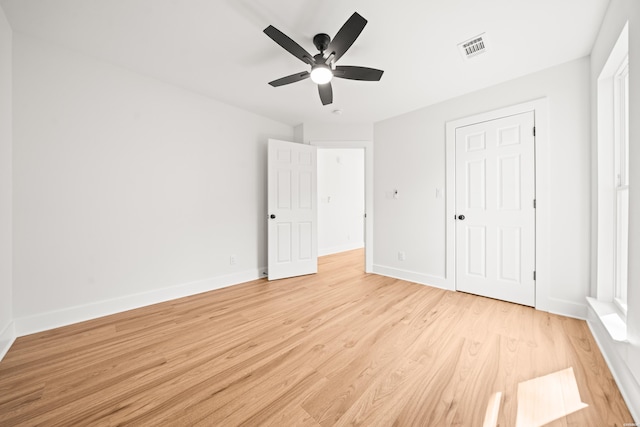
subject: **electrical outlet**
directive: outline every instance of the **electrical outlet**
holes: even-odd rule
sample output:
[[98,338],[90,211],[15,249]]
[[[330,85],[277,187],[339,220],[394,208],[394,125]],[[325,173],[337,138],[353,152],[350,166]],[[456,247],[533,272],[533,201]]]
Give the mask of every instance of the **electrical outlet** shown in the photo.
[[406,253],[403,251],[399,251],[398,254],[398,260],[400,261],[404,261],[406,258]]
[[235,255],[231,255],[229,259],[229,264],[233,266],[237,264],[237,256]]

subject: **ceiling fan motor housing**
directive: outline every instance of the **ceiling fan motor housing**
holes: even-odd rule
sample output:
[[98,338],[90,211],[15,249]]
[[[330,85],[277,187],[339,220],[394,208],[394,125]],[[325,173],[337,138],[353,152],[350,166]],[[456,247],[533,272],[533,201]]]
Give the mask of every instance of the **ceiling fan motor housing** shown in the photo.
[[320,34],[315,35],[313,39],[313,42],[315,46],[320,52],[324,52],[327,48],[328,47],[331,40],[330,36],[324,33],[320,33]]

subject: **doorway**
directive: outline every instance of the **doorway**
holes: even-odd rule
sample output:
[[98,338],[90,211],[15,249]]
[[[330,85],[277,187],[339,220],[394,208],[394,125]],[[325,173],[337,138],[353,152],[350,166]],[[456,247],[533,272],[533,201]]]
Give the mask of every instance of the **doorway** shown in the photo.
[[[318,169],[318,205],[319,255],[323,255],[356,248],[358,242],[363,240],[365,251],[365,272],[370,273],[373,268],[373,143],[369,141],[312,141],[310,144],[318,147],[318,154],[319,158],[325,153],[325,159],[318,162],[319,168],[324,160],[325,172],[339,174],[343,176],[333,176],[322,183],[320,176],[322,172]],[[342,184],[350,187],[350,192],[360,192],[356,197],[362,201],[349,204],[347,217],[340,217],[338,205],[341,201],[336,199],[332,191],[322,191],[325,189],[329,190],[334,189],[344,180],[355,179],[357,174],[361,174],[361,183],[356,185],[352,182]],[[320,233],[333,224],[341,224],[332,231],[330,236],[325,235],[321,237]],[[357,209],[357,204],[363,204],[362,210],[358,213]],[[356,170],[347,171],[348,166],[354,167]],[[340,197],[345,197],[347,192],[341,192]],[[326,238],[323,242],[319,241]]]
[[364,148],[319,148],[317,154],[318,178],[318,256],[323,256],[363,248],[365,240],[365,179]]
[[[562,312],[572,311],[566,304],[550,297],[551,233],[551,223],[550,196],[551,192],[550,169],[551,149],[549,131],[549,107],[547,97],[480,113],[447,122],[445,131],[446,135],[446,215],[445,219],[446,243],[445,285],[447,289],[456,290],[457,275],[456,270],[457,259],[456,230],[458,220],[453,218],[456,214],[456,129],[478,123],[487,122],[498,118],[512,116],[532,111],[535,121],[535,196],[536,200],[535,215],[535,290],[534,307],[539,310],[546,311],[556,310]],[[575,309],[576,317],[580,316],[579,311]]]

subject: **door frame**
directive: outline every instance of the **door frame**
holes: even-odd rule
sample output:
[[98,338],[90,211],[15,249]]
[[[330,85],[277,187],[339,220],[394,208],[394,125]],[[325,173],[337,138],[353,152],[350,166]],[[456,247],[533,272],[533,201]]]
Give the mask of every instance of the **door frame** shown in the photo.
[[550,227],[550,188],[549,175],[550,169],[549,118],[547,97],[454,120],[446,123],[445,152],[446,168],[446,218],[445,222],[446,244],[446,279],[448,283],[448,289],[456,290],[456,275],[455,206],[456,195],[455,170],[456,157],[455,152],[455,136],[457,128],[504,117],[533,111],[536,129],[535,142],[535,179],[536,204],[535,227],[536,286],[535,295],[535,308],[544,311],[550,311],[549,291],[550,279],[550,244],[551,240]]
[[374,180],[373,163],[373,141],[364,140],[362,141],[310,141],[310,145],[316,146],[319,148],[330,148],[334,149],[347,148],[364,148],[365,176],[365,212],[366,216],[365,221],[365,273],[373,273],[373,262],[374,240],[373,230],[374,216],[373,202],[374,194],[373,184]]

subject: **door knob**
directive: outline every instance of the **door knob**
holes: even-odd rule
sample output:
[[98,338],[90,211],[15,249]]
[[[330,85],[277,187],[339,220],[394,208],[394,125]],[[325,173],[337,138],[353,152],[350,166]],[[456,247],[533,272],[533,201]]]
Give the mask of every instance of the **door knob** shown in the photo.
[[276,215],[275,214],[271,214],[270,217],[271,219],[275,219],[276,217]]
[[459,215],[458,218],[460,220],[464,220],[465,218],[465,216],[463,215]]

